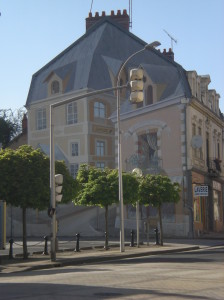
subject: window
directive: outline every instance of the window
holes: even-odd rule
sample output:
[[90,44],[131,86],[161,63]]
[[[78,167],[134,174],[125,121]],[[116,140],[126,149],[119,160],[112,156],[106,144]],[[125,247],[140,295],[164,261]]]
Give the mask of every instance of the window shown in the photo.
[[104,169],[105,167],[105,163],[103,162],[97,162],[96,165],[97,168]]
[[78,156],[79,154],[79,146],[77,142],[73,142],[75,143],[71,143],[71,155],[74,156]]
[[77,123],[77,103],[75,102],[73,102],[67,105],[67,123],[68,125]]
[[51,83],[51,94],[55,94],[59,93],[59,82],[55,80]]
[[96,144],[96,155],[99,156],[104,156],[105,154],[105,142],[103,141],[97,141]]
[[94,117],[99,118],[105,118],[105,105],[103,103],[99,102],[95,102],[94,105]]
[[77,163],[73,163],[75,164],[71,164],[70,167],[70,172],[72,177],[75,178],[77,177],[79,166]]
[[39,130],[46,129],[46,110],[45,108],[41,108],[37,110],[36,115],[36,129]]
[[[199,149],[199,158],[202,159],[203,159],[203,156],[202,145]],[[198,127],[198,135],[201,136],[202,136],[202,131],[201,127]]]
[[153,89],[152,85],[149,85],[146,91],[145,104],[146,105],[154,104],[153,103]]

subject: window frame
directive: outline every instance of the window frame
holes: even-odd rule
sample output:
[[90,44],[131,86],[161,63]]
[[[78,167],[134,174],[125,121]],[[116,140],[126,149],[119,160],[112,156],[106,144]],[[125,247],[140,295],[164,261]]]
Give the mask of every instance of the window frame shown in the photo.
[[52,95],[57,94],[60,92],[60,84],[58,80],[53,80],[51,84],[51,93]]
[[[67,115],[66,122],[67,120],[67,125],[72,125],[78,123],[78,115],[77,102],[73,101],[75,102],[72,102],[68,104],[67,103],[66,110]],[[70,110],[72,111],[69,111]]]
[[95,101],[93,107],[94,113],[93,111],[94,117],[94,118],[105,119],[106,115],[106,106],[103,102],[99,101]]
[[76,157],[79,156],[79,143],[77,142],[71,142],[70,147],[71,155],[72,157]]
[[46,129],[47,125],[46,112],[46,108],[38,108],[36,111],[36,130],[42,130]]
[[96,143],[96,156],[101,157],[105,156],[106,151],[105,147],[106,149],[106,145],[105,141],[101,140],[97,140]]
[[70,172],[71,176],[75,179],[77,176],[79,168],[79,164],[77,163],[71,163],[70,166]]

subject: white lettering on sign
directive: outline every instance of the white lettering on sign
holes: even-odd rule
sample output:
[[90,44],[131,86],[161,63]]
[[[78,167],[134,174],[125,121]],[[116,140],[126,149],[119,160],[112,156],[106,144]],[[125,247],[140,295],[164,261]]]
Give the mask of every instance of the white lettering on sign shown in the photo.
[[208,186],[195,186],[194,189],[194,196],[208,196]]

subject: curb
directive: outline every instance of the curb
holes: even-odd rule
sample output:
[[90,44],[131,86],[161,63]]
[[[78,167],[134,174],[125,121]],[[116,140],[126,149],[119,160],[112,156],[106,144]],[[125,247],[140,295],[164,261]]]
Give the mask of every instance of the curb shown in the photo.
[[46,269],[57,268],[59,267],[70,266],[88,264],[95,263],[99,263],[107,261],[119,260],[121,259],[132,258],[148,256],[161,254],[174,253],[189,251],[195,250],[199,250],[201,248],[198,246],[194,246],[190,247],[186,247],[175,249],[169,249],[158,251],[157,250],[153,251],[148,251],[140,253],[123,254],[107,256],[87,257],[81,257],[62,261],[47,263],[43,265],[38,265],[25,267],[20,270],[10,272],[13,273],[27,271]]

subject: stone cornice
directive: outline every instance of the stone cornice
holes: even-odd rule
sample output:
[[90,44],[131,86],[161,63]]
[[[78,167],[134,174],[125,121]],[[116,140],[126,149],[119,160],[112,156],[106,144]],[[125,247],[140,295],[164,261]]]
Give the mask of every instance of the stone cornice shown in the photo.
[[189,103],[190,106],[195,109],[199,112],[208,117],[212,122],[216,123],[217,126],[224,127],[224,121],[223,121],[213,112],[207,107],[199,102],[199,101],[194,98],[193,97]]

